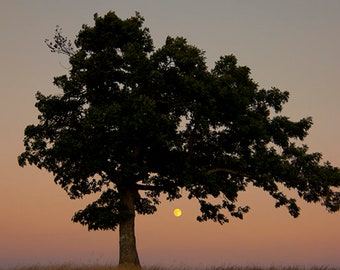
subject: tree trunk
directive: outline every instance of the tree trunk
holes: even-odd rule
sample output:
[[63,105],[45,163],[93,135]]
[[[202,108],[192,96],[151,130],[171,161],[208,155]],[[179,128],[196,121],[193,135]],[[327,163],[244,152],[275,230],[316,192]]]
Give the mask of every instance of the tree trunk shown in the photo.
[[135,232],[134,226],[135,222],[135,215],[134,204],[135,196],[135,192],[131,191],[125,191],[121,193],[121,199],[122,207],[121,212],[128,217],[122,220],[119,225],[119,238],[120,236],[119,243],[119,265],[130,266],[137,268],[141,268],[140,262],[138,256],[136,245]]

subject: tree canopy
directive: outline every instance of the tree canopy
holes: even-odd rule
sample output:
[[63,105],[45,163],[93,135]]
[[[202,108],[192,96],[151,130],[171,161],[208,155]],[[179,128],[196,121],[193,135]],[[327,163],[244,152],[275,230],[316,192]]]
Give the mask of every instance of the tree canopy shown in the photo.
[[[212,69],[208,69],[204,51],[190,44],[182,37],[167,37],[164,46],[155,49],[149,30],[143,26],[144,18],[138,13],[131,18],[121,19],[112,11],[102,17],[94,15],[95,26],[83,25],[75,41],[75,46],[57,30],[53,41],[47,43],[51,50],[68,55],[71,67],[69,73],[54,78],[54,83],[62,92],[56,95],[36,94],[39,123],[25,127],[25,151],[18,157],[21,167],[29,163],[53,173],[55,182],[63,188],[73,200],[92,193],[100,193],[100,198],[75,214],[72,220],[88,226],[89,230],[125,228],[125,223],[133,224],[134,214],[154,214],[160,201],[160,195],[164,194],[169,201],[181,198],[181,190],[187,191],[188,199],[197,199],[200,205],[201,215],[197,217],[198,221],[212,220],[222,224],[229,221],[230,217],[242,218],[250,207],[237,205],[238,194],[251,184],[269,193],[276,201],[275,207],[286,206],[292,217],[298,217],[300,210],[295,199],[285,195],[283,187],[296,190],[299,197],[308,202],[319,202],[332,212],[338,211],[340,206],[340,170],[328,162],[322,163],[322,154],[309,152],[307,146],[302,143],[313,123],[309,116],[295,122],[282,113],[283,105],[288,101],[289,93],[276,88],[262,89],[251,77],[250,68],[237,64],[237,58],[233,55],[221,56]],[[139,264],[138,258],[121,258],[121,263]]]

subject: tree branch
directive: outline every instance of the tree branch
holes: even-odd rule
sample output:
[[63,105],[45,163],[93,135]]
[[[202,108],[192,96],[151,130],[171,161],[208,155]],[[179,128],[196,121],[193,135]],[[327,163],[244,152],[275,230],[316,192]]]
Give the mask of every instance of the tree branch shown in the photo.
[[214,169],[209,170],[205,173],[208,175],[209,175],[220,172],[224,172],[226,173],[238,175],[249,178],[252,178],[251,175],[240,171],[237,171],[225,168],[216,168]]
[[62,29],[57,25],[56,27],[54,39],[54,43],[49,40],[50,39],[45,39],[45,43],[51,50],[51,52],[56,52],[60,54],[64,54],[70,57],[74,55],[76,53],[76,49],[73,47],[72,42],[62,35]]
[[136,188],[137,186],[138,190],[142,190],[157,191],[161,191],[162,189],[162,187],[160,186],[156,186],[146,185],[136,184]]

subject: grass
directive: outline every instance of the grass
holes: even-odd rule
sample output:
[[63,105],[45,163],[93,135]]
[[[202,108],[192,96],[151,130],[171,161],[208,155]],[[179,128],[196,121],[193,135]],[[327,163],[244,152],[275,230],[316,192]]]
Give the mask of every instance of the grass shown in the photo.
[[[181,266],[168,267],[154,266],[143,267],[143,270],[340,270],[340,268],[333,267],[329,266],[315,267],[288,266],[272,266],[268,267],[250,266],[243,267],[239,266],[225,266],[215,267],[197,268]],[[62,265],[50,265],[42,266],[38,265],[32,266],[16,267],[8,268],[8,270],[136,270],[136,268],[126,267],[122,267],[106,265],[73,265],[66,264]]]

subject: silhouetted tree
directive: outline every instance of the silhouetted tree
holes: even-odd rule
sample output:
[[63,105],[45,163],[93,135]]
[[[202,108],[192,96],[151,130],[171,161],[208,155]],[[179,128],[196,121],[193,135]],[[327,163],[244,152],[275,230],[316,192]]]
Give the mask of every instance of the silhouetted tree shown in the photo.
[[122,20],[112,11],[102,17],[94,16],[95,26],[82,26],[74,45],[62,36],[58,27],[53,42],[45,41],[51,50],[68,55],[71,68],[68,74],[54,78],[54,84],[62,90],[62,94],[45,96],[38,91],[36,106],[40,113],[38,124],[26,126],[24,139],[25,151],[18,157],[21,167],[29,163],[53,173],[55,181],[74,199],[93,193],[100,193],[100,198],[75,214],[72,221],[87,225],[89,230],[115,230],[119,225],[120,239],[120,264],[140,265],[135,242],[134,222],[135,214],[154,214],[162,193],[169,200],[181,198],[180,189],[186,190],[189,199],[197,199],[200,205],[201,215],[197,217],[198,221],[212,220],[222,224],[229,221],[229,215],[241,219],[250,207],[237,205],[238,194],[250,184],[266,191],[276,200],[275,207],[286,206],[293,217],[299,216],[299,209],[294,198],[286,197],[281,188],[295,189],[300,197],[309,202],[321,202],[330,212],[338,211],[340,198],[336,188],[340,186],[340,170],[327,163],[321,164],[321,153],[308,153],[308,146],[296,144],[299,140],[303,140],[312,124],[311,118],[304,118],[296,122],[281,114],[283,104],[288,101],[289,93],[275,88],[263,90],[251,79],[249,67],[237,65],[237,58],[232,55],[220,57],[212,70],[208,70],[203,51],[187,43],[185,37],[167,38],[164,46],[156,50],[148,29],[143,27],[143,18],[137,13],[133,17]]

